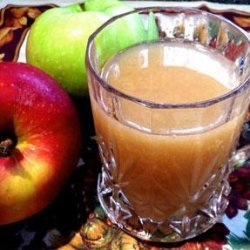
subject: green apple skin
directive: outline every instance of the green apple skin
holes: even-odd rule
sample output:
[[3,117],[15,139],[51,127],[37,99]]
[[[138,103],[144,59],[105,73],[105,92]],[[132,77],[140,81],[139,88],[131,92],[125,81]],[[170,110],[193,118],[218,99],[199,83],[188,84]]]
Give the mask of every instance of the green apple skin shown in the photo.
[[126,7],[127,5],[125,3],[118,0],[86,0],[84,3],[84,7],[86,11],[104,11],[109,8],[117,6],[122,6]]
[[0,225],[8,224],[22,220],[40,211],[53,201],[75,168],[78,160],[81,147],[81,134],[78,114],[72,101],[64,89],[52,78],[40,70],[28,64],[11,62],[0,62],[0,143],[7,139],[12,140],[13,144],[8,154],[4,155],[0,152]]
[[[119,20],[117,20],[113,23],[103,29],[96,39],[96,46],[101,63],[102,67],[108,59],[117,53],[133,45],[147,41],[147,32],[145,28],[142,20],[139,14],[135,13],[128,16],[123,17]],[[124,5],[119,4],[109,8],[105,9],[104,13],[110,16],[114,16],[135,10],[130,6],[123,4]]]
[[87,40],[91,33],[95,30],[108,19],[108,16],[100,12],[91,11],[84,13],[80,5],[70,5],[72,6],[54,8],[46,11],[39,16],[31,27],[27,40],[26,51],[26,58],[27,62],[45,71],[60,83],[68,93],[77,96],[84,96],[88,95],[88,90],[85,65],[85,56]]
[[[32,26],[27,40],[26,51],[26,56],[27,62],[38,67],[46,72],[56,79],[64,88],[69,93],[74,96],[88,96],[88,88],[85,64],[85,57],[88,38],[95,30],[111,17],[127,12],[133,11],[135,9],[120,1],[110,0],[103,2],[99,0],[87,0],[84,8],[88,11],[83,11],[81,5],[72,5],[65,7],[59,7],[48,10],[40,15],[36,20]],[[115,54],[131,46],[148,40],[149,35],[139,14],[135,13],[121,19],[105,28],[95,39],[95,44],[101,68],[107,60]],[[149,40],[153,40],[152,35]]]
[[[122,18],[109,25],[109,27],[104,29],[96,38],[96,47],[100,62],[102,67],[108,59],[117,53],[133,45],[147,41],[157,40],[158,36],[157,25],[153,13],[151,14],[147,24],[148,29],[145,28],[143,21],[138,13],[135,13],[128,16]],[[84,4],[86,11],[101,11],[106,14],[112,17],[128,12],[134,11],[134,8],[123,2],[116,0],[86,0]]]

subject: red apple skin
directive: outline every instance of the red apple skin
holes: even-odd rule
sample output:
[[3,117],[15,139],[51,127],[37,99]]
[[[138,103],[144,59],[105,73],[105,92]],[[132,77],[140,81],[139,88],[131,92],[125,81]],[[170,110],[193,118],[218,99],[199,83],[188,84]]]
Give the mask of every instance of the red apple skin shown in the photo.
[[77,163],[81,146],[80,126],[76,109],[67,93],[61,88],[57,82],[45,73],[38,69],[30,65],[24,63],[8,62],[0,62],[0,136],[6,133],[11,134],[16,136],[17,140],[15,147],[11,152],[9,156],[0,156],[0,225],[12,223],[26,218],[36,213],[46,207],[56,196],[71,174]]

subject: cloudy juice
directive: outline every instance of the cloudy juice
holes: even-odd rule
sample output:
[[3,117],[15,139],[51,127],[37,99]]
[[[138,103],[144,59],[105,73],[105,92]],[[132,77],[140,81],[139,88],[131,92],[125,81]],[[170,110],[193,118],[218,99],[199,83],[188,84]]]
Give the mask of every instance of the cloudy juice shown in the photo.
[[[128,49],[118,54],[106,63],[102,71],[102,77],[114,88],[126,95],[145,101],[144,106],[122,98],[115,104],[115,100],[108,100],[103,94],[102,101],[92,100],[92,107],[97,137],[103,144],[108,158],[112,158],[115,163],[110,170],[113,180],[121,190],[136,213],[142,217],[147,217],[160,221],[179,213],[192,214],[198,206],[201,206],[211,190],[203,191],[208,193],[201,195],[199,193],[211,176],[226,163],[235,145],[236,137],[244,118],[244,111],[237,115],[225,114],[222,103],[212,105],[208,108],[199,108],[194,113],[191,109],[179,108],[152,108],[151,103],[166,104],[180,104],[200,102],[223,95],[235,87],[235,80],[232,74],[233,66],[218,55],[193,45],[178,43],[159,42],[148,44],[142,44]],[[117,108],[108,108],[109,103],[113,103]]]

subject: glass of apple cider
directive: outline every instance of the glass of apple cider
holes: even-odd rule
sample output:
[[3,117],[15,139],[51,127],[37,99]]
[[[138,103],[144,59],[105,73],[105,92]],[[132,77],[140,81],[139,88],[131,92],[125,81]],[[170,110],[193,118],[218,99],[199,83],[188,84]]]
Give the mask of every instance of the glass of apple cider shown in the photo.
[[86,61],[90,96],[98,146],[103,166],[98,181],[98,196],[101,204],[111,221],[130,234],[144,240],[159,242],[176,242],[197,236],[212,227],[220,218],[227,206],[227,199],[230,189],[227,179],[231,170],[230,159],[236,152],[237,140],[248,109],[249,101],[249,75],[250,67],[249,40],[244,32],[226,19],[200,10],[181,8],[154,7],[141,9],[114,17],[93,33],[88,42]]

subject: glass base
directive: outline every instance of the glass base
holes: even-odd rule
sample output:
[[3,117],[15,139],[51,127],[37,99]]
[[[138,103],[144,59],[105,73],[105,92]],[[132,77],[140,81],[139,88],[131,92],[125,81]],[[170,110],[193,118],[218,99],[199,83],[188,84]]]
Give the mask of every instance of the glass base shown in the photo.
[[[192,207],[191,209],[193,213],[186,214],[185,209],[181,209],[168,219],[163,221],[156,221],[150,218],[141,217],[134,210],[117,183],[114,183],[104,165],[102,172],[99,176],[98,181],[98,198],[103,208],[110,220],[120,228],[129,234],[140,239],[153,242],[162,242],[167,243],[183,241],[196,236],[206,231],[216,223],[224,212],[227,206],[228,202],[226,198],[230,191],[230,186],[227,180],[230,168],[229,166],[225,166],[215,173],[205,184],[202,189],[193,196]],[[201,202],[201,197],[205,197],[205,202]]]

